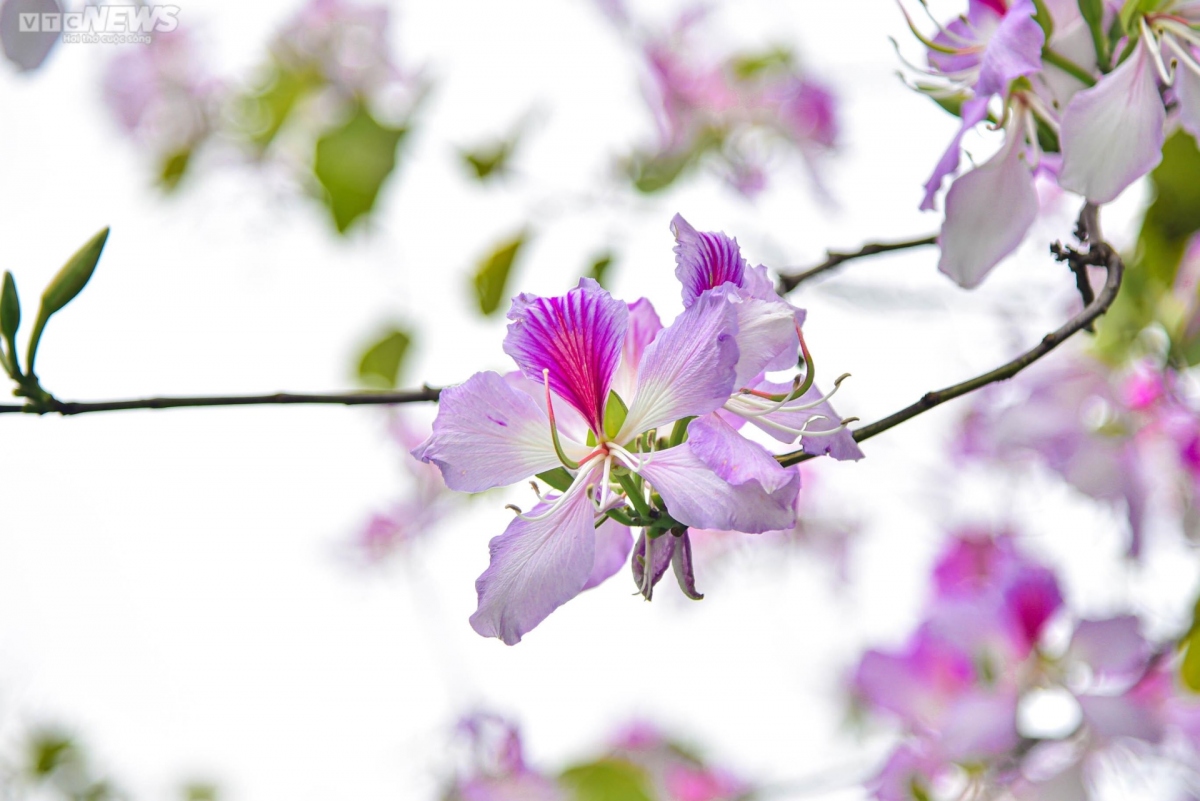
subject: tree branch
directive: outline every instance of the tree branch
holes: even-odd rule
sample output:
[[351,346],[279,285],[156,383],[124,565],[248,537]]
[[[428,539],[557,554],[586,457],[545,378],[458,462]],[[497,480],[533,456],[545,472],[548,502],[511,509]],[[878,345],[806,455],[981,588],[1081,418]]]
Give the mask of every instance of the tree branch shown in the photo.
[[163,409],[191,407],[310,404],[355,405],[392,405],[438,401],[441,389],[425,386],[419,389],[391,392],[361,392],[338,394],[312,394],[278,393],[264,395],[230,396],[168,397],[98,402],[64,402],[52,399],[42,407],[36,404],[0,406],[0,413],[31,413],[36,414],[57,413],[65,416],[99,412],[144,409]]
[[847,261],[860,258],[895,251],[936,244],[937,234],[922,238],[890,243],[872,243],[864,245],[860,250],[848,253],[843,252],[827,251],[827,259],[819,265],[798,273],[781,275],[779,281],[780,294],[788,293],[805,281],[838,266]]
[[[1089,244],[1086,252],[1054,245],[1052,251],[1056,259],[1068,262],[1075,274],[1089,266],[1103,266],[1106,271],[1105,285],[1098,295],[1080,312],[1055,331],[1048,334],[1033,348],[995,369],[971,379],[940,390],[928,392],[917,402],[873,423],[860,427],[853,432],[854,441],[862,442],[939,405],[993,383],[1009,379],[1051,351],[1080,330],[1089,329],[1094,321],[1106,312],[1116,298],[1123,278],[1124,263],[1113,247],[1103,240],[1098,221],[1098,207],[1089,203],[1082,209],[1076,234],[1081,243]],[[776,457],[786,467],[815,457],[801,450]]]

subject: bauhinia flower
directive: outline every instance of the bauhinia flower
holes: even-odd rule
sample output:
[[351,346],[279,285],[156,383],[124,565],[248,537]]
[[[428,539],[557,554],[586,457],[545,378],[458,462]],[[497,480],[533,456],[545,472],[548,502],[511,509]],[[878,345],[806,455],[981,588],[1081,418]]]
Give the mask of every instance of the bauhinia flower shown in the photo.
[[803,400],[811,385],[811,357],[807,357],[807,377],[776,396],[750,387],[766,369],[795,365],[800,313],[771,291],[763,270],[747,271],[731,239],[696,232],[676,217],[682,252],[690,231],[703,251],[685,275],[685,310],[665,329],[647,300],[624,304],[588,278],[564,296],[549,298],[523,294],[513,300],[505,348],[521,372],[504,376],[487,371],[443,392],[431,437],[412,454],[438,466],[449,488],[473,493],[538,476],[558,492],[541,495],[529,513],[519,511],[504,533],[491,541],[491,564],[477,582],[480,605],[470,621],[477,632],[514,644],[562,603],[611,576],[630,554],[632,525],[644,529],[634,563],[644,595],[672,563],[686,592],[694,596],[687,531],[690,527],[759,533],[794,526],[799,477],[796,468],[783,468],[763,447],[740,436],[724,416],[731,414],[766,421],[788,438],[833,438],[844,432],[843,422],[821,413],[827,399]]

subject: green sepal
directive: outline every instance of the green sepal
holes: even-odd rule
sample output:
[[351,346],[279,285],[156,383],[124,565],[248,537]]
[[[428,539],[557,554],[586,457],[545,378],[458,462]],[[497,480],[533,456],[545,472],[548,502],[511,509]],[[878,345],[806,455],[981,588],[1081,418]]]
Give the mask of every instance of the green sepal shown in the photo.
[[668,443],[669,447],[675,447],[682,444],[687,441],[688,426],[692,420],[697,418],[694,416],[689,416],[676,421],[673,427]]
[[573,482],[573,478],[567,470],[561,467],[559,467],[537,474],[536,477],[554,489],[561,491],[566,491]]
[[15,337],[21,321],[21,312],[17,289],[11,272],[6,271],[3,280],[3,288],[0,292],[0,332],[8,346],[8,352],[3,358],[5,369],[14,380],[19,376],[20,372],[17,356]]
[[628,412],[628,408],[618,394],[611,389],[605,407],[603,424],[605,433],[610,440],[615,439],[626,419]]
[[42,333],[49,318],[64,307],[78,295],[89,281],[99,260],[111,229],[105,227],[80,248],[64,265],[43,292],[38,315],[29,343],[27,354],[28,373],[33,374],[36,355]]

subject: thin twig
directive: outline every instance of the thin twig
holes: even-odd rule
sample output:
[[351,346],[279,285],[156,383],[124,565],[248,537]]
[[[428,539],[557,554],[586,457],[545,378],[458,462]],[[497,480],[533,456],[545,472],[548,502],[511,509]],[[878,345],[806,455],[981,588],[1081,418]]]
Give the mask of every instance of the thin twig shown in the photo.
[[437,401],[441,392],[439,388],[425,386],[419,389],[391,392],[363,392],[336,394],[312,394],[278,393],[263,395],[237,396],[165,397],[99,402],[65,402],[53,400],[48,403],[48,408],[39,408],[34,405],[0,405],[0,413],[57,413],[65,416],[99,412],[144,409],[164,409],[190,407],[309,404],[358,405],[391,405]]
[[847,261],[859,258],[895,251],[936,244],[937,234],[922,238],[890,243],[868,243],[855,252],[843,252],[827,251],[827,259],[819,265],[798,273],[781,275],[779,281],[780,293],[789,292],[805,281],[838,266]]
[[[1103,240],[1098,221],[1098,208],[1089,202],[1081,212],[1077,235],[1081,242],[1089,244],[1086,251],[1058,247],[1053,251],[1057,259],[1071,262],[1073,269],[1085,265],[1101,266],[1106,269],[1105,286],[1091,303],[1057,330],[1048,334],[1033,348],[1005,364],[979,376],[937,391],[926,393],[920,400],[880,420],[854,430],[854,441],[862,442],[952,399],[962,396],[990,384],[1009,379],[1048,353],[1074,334],[1091,326],[1092,322],[1105,313],[1117,297],[1124,272],[1124,263],[1113,247]],[[815,457],[801,450],[776,457],[786,467]]]

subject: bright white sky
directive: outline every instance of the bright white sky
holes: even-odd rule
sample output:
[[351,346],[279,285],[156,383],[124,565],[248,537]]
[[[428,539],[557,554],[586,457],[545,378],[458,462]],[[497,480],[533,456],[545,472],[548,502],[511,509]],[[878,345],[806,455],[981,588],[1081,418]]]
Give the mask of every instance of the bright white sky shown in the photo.
[[[652,605],[635,598],[626,572],[561,608],[515,649],[476,636],[467,623],[490,540],[510,518],[499,495],[481,500],[405,562],[366,572],[346,559],[346,544],[358,523],[397,494],[404,476],[377,411],[331,407],[194,410],[0,420],[0,728],[11,738],[31,722],[60,721],[75,727],[103,765],[139,799],[166,798],[187,778],[214,779],[231,799],[430,798],[446,765],[445,738],[455,716],[484,704],[522,722],[534,760],[551,765],[584,754],[619,723],[641,715],[675,728],[749,776],[790,782],[840,766],[867,771],[884,742],[864,747],[845,731],[839,681],[864,643],[897,643],[909,629],[921,603],[927,565],[948,522],[1009,519],[1024,523],[1034,546],[1066,570],[1072,600],[1095,612],[1135,594],[1167,623],[1171,593],[1193,580],[1166,549],[1151,550],[1155,587],[1118,571],[1119,516],[1087,506],[1051,481],[1006,482],[945,466],[943,446],[961,403],[872,441],[862,464],[818,464],[811,470],[826,507],[866,524],[842,589],[818,556],[747,550],[698,577],[707,600],[686,603],[667,582]],[[437,85],[372,230],[338,241],[317,206],[235,165],[216,165],[177,197],[164,199],[149,187],[148,166],[106,115],[97,92],[108,46],[67,45],[32,79],[0,74],[0,267],[14,271],[28,306],[65,257],[105,223],[114,230],[92,286],[48,328],[38,366],[45,385],[64,399],[348,388],[352,358],[374,327],[398,316],[421,330],[412,382],[453,383],[480,369],[504,368],[502,321],[470,317],[467,275],[476,257],[528,219],[528,209],[602,188],[611,157],[652,134],[631,54],[585,0],[452,0],[398,5],[392,34],[403,63],[424,66]],[[753,264],[806,266],[829,248],[932,232],[939,218],[917,212],[921,186],[955,124],[900,84],[888,35],[910,42],[893,3],[743,0],[717,18],[715,46],[792,44],[844,100],[844,149],[825,174],[835,205],[816,202],[799,164],[782,166],[756,205],[732,196],[706,176],[657,197],[568,213],[542,225],[515,284],[520,291],[563,292],[593,253],[610,244],[621,254],[614,293],[650,297],[666,321],[679,310],[668,221],[679,210],[698,227],[736,234]],[[962,292],[936,273],[933,250],[859,263],[797,297],[810,310],[806,334],[827,377],[851,371],[838,410],[870,420],[991,365],[1054,326],[1071,298],[1071,280],[1044,255],[1047,241],[1070,234],[1076,202],[1068,198],[1038,226],[1030,243],[975,293]],[[179,20],[208,46],[223,75],[245,75],[294,2],[187,4]],[[520,182],[482,190],[463,179],[454,147],[504,132],[532,106],[541,120],[519,153]],[[1136,188],[1108,216],[1112,239],[1128,242],[1127,221],[1141,200]],[[995,144],[980,136],[968,145],[984,158]]]

